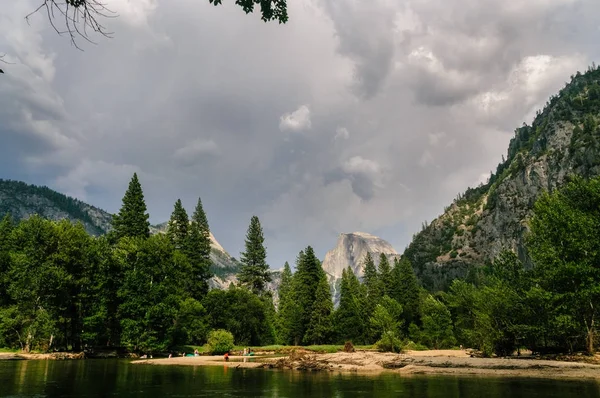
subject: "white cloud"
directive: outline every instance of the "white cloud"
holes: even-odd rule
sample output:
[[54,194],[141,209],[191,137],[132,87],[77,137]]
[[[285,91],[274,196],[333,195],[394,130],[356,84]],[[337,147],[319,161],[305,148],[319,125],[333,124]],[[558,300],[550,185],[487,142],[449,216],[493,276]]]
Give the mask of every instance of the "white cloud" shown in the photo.
[[[9,1],[0,14],[0,50],[10,62],[0,80],[0,166],[4,177],[47,183],[115,212],[132,171],[139,170],[153,223],[167,219],[178,196],[190,207],[201,194],[214,234],[231,254],[243,251],[243,238],[251,215],[256,213],[264,223],[270,263],[279,267],[309,243],[322,255],[331,247],[340,231],[365,230],[382,234],[401,251],[424,220],[436,216],[457,194],[497,166],[515,127],[531,120],[532,114],[576,72],[600,57],[597,39],[600,4],[597,0],[544,0],[495,2],[491,0],[421,0],[409,2],[348,0],[300,0],[288,2],[290,19],[285,25],[261,22],[258,14],[247,15],[231,0],[216,8],[203,0],[107,0],[120,17],[104,21],[116,37],[110,40],[95,36],[97,47],[81,42],[86,52],[74,50],[68,39],[54,34],[41,13],[28,26],[24,18],[39,2],[35,0]],[[302,134],[310,129],[324,134]]]
[[431,146],[435,146],[441,142],[446,136],[446,133],[442,131],[443,132],[437,132],[431,133],[428,135],[428,139],[429,143]]
[[336,132],[334,138],[336,140],[344,139],[344,140],[348,139],[350,135],[348,129],[344,127],[337,127]]
[[219,153],[218,145],[212,140],[197,139],[176,150],[173,155],[176,160],[188,165],[196,163],[202,160],[202,157],[216,155]]
[[298,109],[290,113],[286,113],[280,117],[280,121],[279,128],[282,131],[290,131],[297,132],[309,129],[311,128],[311,111],[307,105],[301,105]]
[[376,162],[372,160],[366,159],[361,156],[355,156],[345,161],[342,168],[345,172],[350,174],[359,173],[375,174],[380,173],[381,169],[380,165]]

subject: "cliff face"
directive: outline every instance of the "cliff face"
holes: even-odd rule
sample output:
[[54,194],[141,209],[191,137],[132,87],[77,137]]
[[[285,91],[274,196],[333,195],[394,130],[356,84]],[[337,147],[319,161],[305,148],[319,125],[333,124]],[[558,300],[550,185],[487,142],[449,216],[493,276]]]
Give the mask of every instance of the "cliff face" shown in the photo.
[[427,225],[418,233],[404,253],[410,260],[425,286],[432,290],[444,289],[453,278],[465,276],[470,267],[480,265],[492,260],[504,249],[513,250],[527,265],[529,261],[525,244],[525,237],[534,202],[545,191],[551,191],[563,185],[571,175],[593,176],[600,175],[600,130],[597,123],[600,118],[600,70],[593,69],[583,75],[579,74],[556,96],[551,97],[543,111],[538,113],[531,126],[525,125],[517,129],[509,146],[507,159],[500,164],[488,183],[473,189],[469,189],[446,208],[444,213]]
[[67,219],[73,222],[82,222],[89,234],[100,235],[106,233],[111,227],[112,215],[100,209],[47,188],[27,184],[22,182],[0,179],[0,218],[9,213],[16,220],[25,219],[36,213],[43,217],[52,220],[58,220]]
[[322,266],[326,273],[335,280],[341,278],[343,270],[350,266],[353,271],[358,277],[362,277],[363,273],[363,262],[367,252],[371,253],[376,265],[379,263],[379,259],[380,253],[384,253],[392,262],[394,257],[399,256],[395,249],[386,241],[380,238],[370,234],[362,232],[353,232],[355,233],[340,234],[336,245],[333,249],[326,253]]

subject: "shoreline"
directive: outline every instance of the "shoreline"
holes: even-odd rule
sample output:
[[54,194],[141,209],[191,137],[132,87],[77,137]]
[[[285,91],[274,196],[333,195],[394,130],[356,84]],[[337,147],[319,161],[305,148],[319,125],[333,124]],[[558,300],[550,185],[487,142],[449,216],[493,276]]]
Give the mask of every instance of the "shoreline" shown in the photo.
[[222,366],[230,368],[265,369],[287,369],[305,371],[319,371],[370,375],[388,373],[402,376],[423,375],[441,375],[562,379],[593,379],[600,380],[600,364],[529,358],[473,358],[466,350],[447,350],[409,351],[403,354],[383,353],[372,351],[359,351],[352,353],[341,352],[326,354],[318,354],[302,350],[298,352],[277,358],[256,356],[250,361],[244,362],[242,356],[230,356],[230,362],[225,362],[221,356],[176,357],[170,358],[135,360],[131,364],[145,364],[161,366],[177,365],[182,366]]
[[[563,379],[589,379],[600,380],[600,354],[593,358],[587,357],[569,357],[565,360],[539,359],[534,357],[484,358],[471,357],[469,350],[444,350],[410,351],[400,354],[361,350],[351,353],[340,352],[334,353],[317,353],[297,348],[289,354],[275,357],[271,355],[259,355],[251,357],[231,356],[229,361],[225,362],[222,356],[174,357],[170,358],[134,359],[129,364],[165,366],[217,366],[231,368],[254,369],[281,369],[301,371],[347,373],[367,375],[388,374],[395,374],[405,377],[416,375],[433,375],[530,378]],[[5,352],[0,354],[0,360],[62,360],[85,359],[83,353],[50,353],[46,354]]]

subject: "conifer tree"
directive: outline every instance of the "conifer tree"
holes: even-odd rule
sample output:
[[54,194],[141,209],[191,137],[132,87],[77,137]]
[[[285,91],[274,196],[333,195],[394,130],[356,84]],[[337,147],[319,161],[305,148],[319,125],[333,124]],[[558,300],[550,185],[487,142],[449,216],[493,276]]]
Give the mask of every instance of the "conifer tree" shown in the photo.
[[315,298],[310,319],[304,339],[304,342],[308,344],[323,344],[329,341],[332,331],[332,321],[333,303],[328,281],[324,272],[321,272],[320,278],[315,293]]
[[[381,291],[381,286],[376,267],[371,254],[367,251],[363,264],[363,285],[365,292],[365,307],[364,309],[366,314],[372,314],[380,300],[382,296]],[[367,340],[372,340],[375,336],[374,330],[367,325],[366,329],[369,329],[367,333]]]
[[339,306],[334,315],[336,331],[338,342],[349,340],[356,344],[363,341],[363,332],[364,320],[362,312],[362,301],[360,298],[360,285],[356,277],[350,267],[343,270],[340,288],[340,301]]
[[122,200],[122,206],[118,214],[113,217],[113,226],[117,239],[124,237],[133,237],[148,238],[150,234],[149,229],[149,216],[147,210],[141,185],[139,181],[136,173],[134,173],[127,190]]
[[393,287],[390,296],[399,302],[403,308],[403,314],[406,321],[403,326],[407,327],[412,323],[417,323],[419,315],[419,297],[420,287],[410,261],[406,257],[402,257],[399,261],[396,257],[394,261],[394,267],[392,271]]
[[211,249],[210,232],[206,215],[200,198],[199,198],[189,226],[186,247],[186,253],[191,263],[193,275],[191,279],[192,283],[191,289],[193,297],[199,300],[207,294],[208,290],[208,281],[212,276],[210,269],[212,262],[210,258]]
[[[284,268],[279,289],[279,298],[277,318],[277,339],[280,344],[289,344],[298,345],[301,341],[303,335],[302,312],[300,307],[296,298],[297,297],[294,282],[294,278],[288,263],[286,261]],[[302,251],[299,257],[305,255]]]
[[247,232],[245,243],[245,252],[241,253],[241,260],[242,266],[238,278],[241,284],[250,288],[252,292],[259,295],[265,292],[265,284],[271,281],[271,277],[268,264],[266,262],[266,250],[264,246],[264,238],[262,228],[259,220],[257,216],[253,216]]
[[167,235],[176,249],[181,249],[185,247],[188,238],[189,220],[188,215],[182,204],[180,199],[178,199],[175,204],[172,214],[168,223],[167,231]]
[[325,276],[320,263],[310,245],[305,250],[301,252],[297,259],[296,272],[294,275],[294,283],[295,297],[300,309],[300,316],[302,328],[300,336],[300,340],[305,340],[306,331],[311,319],[312,314],[315,303],[316,292],[320,279]]
[[366,289],[367,297],[372,298],[380,298],[380,293],[379,278],[376,267],[370,252],[367,253],[363,262],[363,282]]
[[387,295],[390,296],[393,288],[392,271],[389,261],[387,257],[384,253],[380,253],[379,259],[379,263],[378,267],[380,284],[381,294],[383,296]]
[[8,213],[0,222],[0,307],[8,302],[8,296],[7,289],[9,282],[9,277],[8,272],[10,264],[10,257],[9,253],[11,248],[10,235],[14,227],[12,218]]

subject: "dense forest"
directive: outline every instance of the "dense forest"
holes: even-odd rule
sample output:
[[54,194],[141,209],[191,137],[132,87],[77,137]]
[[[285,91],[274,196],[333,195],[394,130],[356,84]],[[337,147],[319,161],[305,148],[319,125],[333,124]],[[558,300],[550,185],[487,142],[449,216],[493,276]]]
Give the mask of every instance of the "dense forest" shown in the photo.
[[134,174],[110,233],[100,237],[89,236],[81,224],[51,221],[35,216],[15,224],[8,215],[0,222],[0,346],[32,350],[79,350],[97,347],[126,347],[129,351],[152,353],[168,352],[186,344],[201,345],[224,330],[231,334],[236,344],[253,346],[271,344],[302,345],[335,343],[374,344],[379,350],[398,351],[405,347],[449,348],[460,344],[481,350],[485,355],[508,355],[522,347],[536,352],[585,350],[593,353],[596,342],[596,312],[600,305],[600,179],[575,178],[560,190],[544,194],[537,202],[526,241],[535,265],[527,270],[512,252],[504,252],[488,266],[476,268],[463,280],[455,280],[447,291],[431,294],[421,286],[407,258],[390,262],[382,255],[378,267],[369,253],[364,260],[364,277],[360,281],[349,268],[342,276],[339,308],[334,308],[329,283],[317,257],[310,245],[298,254],[293,274],[289,263],[284,265],[277,306],[266,286],[270,279],[262,229],[258,217],[252,217],[247,233],[238,285],[222,290],[208,288],[210,261],[209,225],[200,199],[190,220],[180,200],[175,205],[166,233],[151,236],[142,188]]

